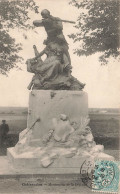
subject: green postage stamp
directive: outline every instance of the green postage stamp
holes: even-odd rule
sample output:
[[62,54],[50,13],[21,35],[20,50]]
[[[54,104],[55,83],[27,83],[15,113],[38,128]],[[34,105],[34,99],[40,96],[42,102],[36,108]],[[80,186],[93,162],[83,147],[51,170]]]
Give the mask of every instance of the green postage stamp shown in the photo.
[[114,161],[97,160],[95,161],[93,177],[92,182],[92,190],[95,191],[108,192],[115,193],[113,192],[117,193],[118,192],[119,182],[119,174],[120,166],[120,162]]

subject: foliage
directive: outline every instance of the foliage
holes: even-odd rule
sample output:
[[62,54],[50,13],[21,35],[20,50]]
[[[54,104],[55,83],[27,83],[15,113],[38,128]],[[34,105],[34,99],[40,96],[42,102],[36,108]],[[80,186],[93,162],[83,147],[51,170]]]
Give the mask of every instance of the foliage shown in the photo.
[[119,0],[73,0],[69,3],[81,11],[77,20],[77,23],[75,27],[77,30],[77,32],[70,35],[68,36],[74,40],[74,42],[79,42],[81,46],[75,50],[74,54],[75,53],[79,56],[84,55],[88,56],[98,52],[102,53],[102,54],[99,59],[101,62],[101,64],[107,64],[109,57],[113,56],[111,57],[117,58],[119,55],[119,4],[120,6]]
[[15,40],[10,34],[10,29],[18,28],[20,29],[24,29],[24,30],[32,28],[32,26],[30,26],[28,22],[30,18],[29,17],[29,11],[33,11],[36,13],[38,13],[38,7],[35,3],[34,0],[15,0],[11,1],[7,0],[0,0],[0,73],[7,75],[7,72],[14,67],[17,67],[16,63],[20,61],[23,58],[19,57],[18,52],[22,49],[21,44],[16,44]]

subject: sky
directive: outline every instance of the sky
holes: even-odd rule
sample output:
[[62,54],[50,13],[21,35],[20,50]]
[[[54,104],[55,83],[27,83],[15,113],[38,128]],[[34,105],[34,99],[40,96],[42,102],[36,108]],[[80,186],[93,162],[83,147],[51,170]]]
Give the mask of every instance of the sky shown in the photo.
[[[83,56],[79,57],[73,53],[73,49],[77,46],[70,38],[69,40],[68,34],[74,33],[76,29],[75,29],[73,24],[63,23],[63,32],[69,45],[69,50],[72,62],[73,70],[72,75],[82,82],[86,84],[84,91],[88,93],[88,103],[90,108],[120,108],[120,72],[120,66],[118,62],[111,59],[107,66],[101,66],[98,60],[99,54],[97,54],[87,57]],[[34,57],[33,45],[35,44],[40,52],[44,47],[43,42],[46,37],[46,33],[43,27],[36,28],[36,33],[30,30],[26,32],[21,31],[15,29],[11,31],[11,35],[17,40],[15,41],[23,44],[23,50],[19,53],[24,59],[24,63],[19,65],[22,69],[22,71],[14,69],[9,72],[8,78],[0,74],[0,106],[12,106],[23,107],[28,106],[29,100],[29,90],[27,90],[27,86],[28,86],[32,78],[33,74],[28,72],[27,71],[25,61],[30,58]],[[51,15],[58,17],[62,19],[76,21],[77,17],[79,13],[75,7],[69,5],[67,0],[63,0],[59,1],[55,0],[35,0],[39,6],[39,11],[44,9],[48,9],[51,13]],[[41,14],[30,14],[30,19],[29,23],[32,24],[33,21],[37,19],[41,19]],[[23,33],[27,34],[27,39],[24,39]]]

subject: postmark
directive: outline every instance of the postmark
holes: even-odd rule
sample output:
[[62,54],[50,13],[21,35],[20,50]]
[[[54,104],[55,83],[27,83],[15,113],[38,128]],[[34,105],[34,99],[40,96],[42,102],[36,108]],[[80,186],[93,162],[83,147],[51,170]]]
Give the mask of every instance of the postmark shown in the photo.
[[86,159],[81,166],[80,171],[82,182],[88,187],[92,189],[92,179],[94,171],[94,160],[90,159]]
[[118,193],[119,181],[119,170],[120,162],[114,161],[100,160],[96,160],[94,163],[94,172],[92,178],[92,191],[98,191],[112,193]]
[[95,161],[91,159],[88,159],[84,161],[80,169],[81,178],[83,183],[93,191],[107,193],[118,193],[119,185],[119,179],[120,171],[119,173],[120,167],[120,162],[115,161],[101,160],[95,160]]

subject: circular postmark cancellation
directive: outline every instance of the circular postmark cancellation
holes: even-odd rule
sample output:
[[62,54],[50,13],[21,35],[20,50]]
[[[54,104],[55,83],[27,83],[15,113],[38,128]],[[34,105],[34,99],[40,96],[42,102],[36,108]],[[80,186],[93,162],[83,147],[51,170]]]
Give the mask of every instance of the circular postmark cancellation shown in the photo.
[[94,171],[94,161],[90,159],[86,159],[88,160],[85,160],[81,166],[80,171],[82,182],[87,186],[92,189],[92,182]]
[[86,159],[81,166],[80,171],[82,182],[87,186],[93,190],[101,190],[105,188],[109,187],[109,186],[113,180],[115,175],[115,172],[114,165],[113,161],[97,160],[95,161],[90,159]]

